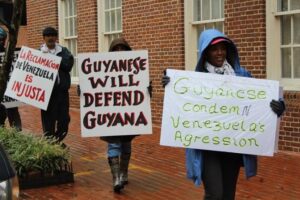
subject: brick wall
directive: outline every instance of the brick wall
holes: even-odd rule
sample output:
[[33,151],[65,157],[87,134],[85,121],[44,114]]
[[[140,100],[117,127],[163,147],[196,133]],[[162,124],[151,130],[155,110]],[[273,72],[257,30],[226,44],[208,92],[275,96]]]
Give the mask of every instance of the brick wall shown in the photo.
[[42,34],[42,30],[47,26],[52,26],[56,28],[58,28],[58,16],[57,1],[39,0],[40,1],[32,0],[28,0],[26,1],[27,5],[27,24],[28,46],[32,48],[38,48],[43,42]]
[[77,0],[77,8],[78,30],[78,41],[77,45],[78,49],[78,53],[89,52],[97,52],[98,50],[98,37],[97,26],[98,28],[97,21],[97,4],[95,0]]
[[281,121],[280,131],[279,142],[279,149],[284,150],[298,152],[300,152],[300,100],[300,92],[286,91],[284,93],[284,97],[286,105],[286,112],[282,118]]
[[236,44],[238,48],[239,52],[241,65],[251,72],[255,78],[266,78],[266,34],[265,11],[265,0],[245,0],[241,1],[233,0],[225,0],[225,32]]
[[151,100],[153,126],[161,126],[161,119],[164,91],[161,85],[161,78],[163,74],[163,70],[169,67],[180,69],[184,69],[184,33],[183,0],[150,0],[146,1],[132,0],[123,1],[123,35],[129,42],[133,49],[147,49],[149,53],[150,75],[150,79],[152,80],[153,88],[153,96]]
[[28,39],[27,34],[27,26],[20,26],[19,32],[18,35],[19,37],[18,38],[17,45],[15,46],[19,47],[24,46],[22,45],[27,46],[28,46],[27,37]]

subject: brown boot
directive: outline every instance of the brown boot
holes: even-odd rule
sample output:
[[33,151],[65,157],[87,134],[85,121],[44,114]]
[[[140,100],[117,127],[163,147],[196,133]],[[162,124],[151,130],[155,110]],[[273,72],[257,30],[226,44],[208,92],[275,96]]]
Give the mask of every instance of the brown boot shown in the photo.
[[120,169],[120,180],[123,187],[125,185],[128,184],[128,168],[131,155],[130,153],[128,154],[121,154]]
[[123,187],[123,186],[120,181],[120,170],[119,157],[110,157],[109,159],[108,157],[109,166],[110,164],[111,171],[113,178],[113,188],[114,192],[118,192],[119,193]]

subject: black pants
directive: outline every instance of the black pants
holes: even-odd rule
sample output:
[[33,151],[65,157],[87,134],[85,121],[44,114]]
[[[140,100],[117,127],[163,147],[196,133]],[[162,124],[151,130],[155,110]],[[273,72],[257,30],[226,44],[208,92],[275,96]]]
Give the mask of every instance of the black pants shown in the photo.
[[68,91],[53,91],[46,111],[42,110],[41,111],[42,125],[45,136],[50,137],[55,137],[58,141],[62,141],[66,136],[68,132],[68,126],[70,121],[69,110],[69,95]]
[[0,126],[4,126],[6,117],[7,117],[6,113],[6,109],[4,105],[2,104],[0,104]]
[[4,108],[6,107],[2,104],[0,104],[0,126],[4,126],[6,118],[8,118],[10,126],[15,128],[19,131],[23,130],[22,129],[22,127],[20,115],[18,109],[18,107],[8,108]]
[[242,164],[242,155],[238,154],[222,152],[210,151],[203,151],[203,170],[202,179],[204,184],[205,192],[204,200],[234,200],[235,198],[236,185],[239,173],[239,170]]
[[9,121],[10,126],[15,128],[19,131],[23,130],[22,129],[22,127],[20,115],[18,109],[18,107],[15,107],[11,108],[7,108],[6,111],[7,117]]

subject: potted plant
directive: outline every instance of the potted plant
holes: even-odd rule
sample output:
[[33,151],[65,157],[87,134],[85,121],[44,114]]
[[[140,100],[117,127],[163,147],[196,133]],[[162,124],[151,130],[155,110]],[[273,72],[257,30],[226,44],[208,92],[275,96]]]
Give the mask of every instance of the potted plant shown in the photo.
[[54,139],[36,136],[36,135],[29,133],[19,132],[14,129],[0,128],[0,141],[9,155],[12,161],[19,179],[19,184],[21,189],[39,187],[70,182],[74,182],[74,178],[73,173],[69,150],[68,148],[63,148],[61,144]]

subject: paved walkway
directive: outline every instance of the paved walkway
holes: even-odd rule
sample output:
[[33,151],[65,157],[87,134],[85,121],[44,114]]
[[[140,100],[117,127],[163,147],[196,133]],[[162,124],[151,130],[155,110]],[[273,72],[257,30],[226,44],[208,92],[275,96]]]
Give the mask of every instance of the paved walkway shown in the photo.
[[[129,172],[129,184],[121,194],[114,194],[112,190],[110,173],[106,157],[106,143],[96,138],[81,138],[80,133],[79,110],[73,109],[71,112],[71,117],[70,132],[65,141],[71,150],[72,159],[75,176],[75,183],[54,186],[36,189],[21,190],[21,199],[54,200],[129,200],[198,200],[202,199],[203,191],[203,187],[195,187],[191,181],[187,180],[185,176],[184,149],[159,146],[160,128],[158,127],[154,128],[153,134],[149,136],[139,136],[133,142],[133,152]],[[259,157],[259,172],[256,177],[246,180],[242,169],[239,178],[236,199],[239,200],[300,200],[300,153],[280,152],[273,157]],[[37,133],[41,133],[40,112],[38,109],[28,106],[23,106],[20,110],[24,129]]]

